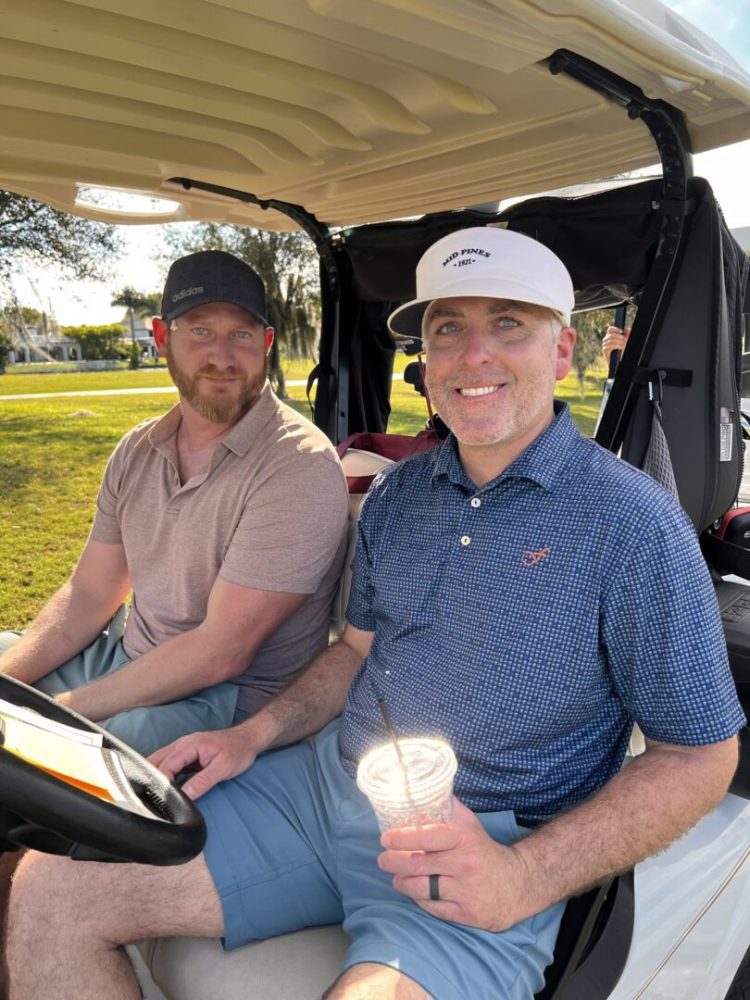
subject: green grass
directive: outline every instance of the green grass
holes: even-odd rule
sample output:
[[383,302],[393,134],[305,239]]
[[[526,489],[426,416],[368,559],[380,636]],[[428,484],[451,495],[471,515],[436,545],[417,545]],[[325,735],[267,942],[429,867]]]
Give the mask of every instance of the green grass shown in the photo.
[[[122,434],[141,421],[164,413],[177,398],[170,394],[142,394],[136,395],[0,400],[0,628],[23,628],[73,569],[93,520],[97,491],[106,460]],[[154,387],[171,385],[165,370],[119,371],[0,377],[0,396],[40,392],[72,392],[111,388]],[[393,381],[390,432],[413,434],[423,428],[427,417],[425,400],[401,381]],[[585,434],[592,434],[601,398],[602,377],[588,376],[584,401],[572,377],[560,383],[558,395],[569,402],[576,421]],[[310,415],[303,387],[289,387],[290,401],[304,415]],[[307,361],[287,365],[287,380],[303,379],[311,365]],[[395,370],[402,371],[407,359],[398,356]]]
[[[173,385],[164,362],[158,366],[148,365],[135,370],[128,369],[79,372],[48,370],[42,373],[38,370],[29,372],[24,370],[33,366],[18,365],[10,367],[0,379],[0,396],[81,391],[95,391],[111,389],[164,387]],[[285,362],[284,369],[286,377],[290,379],[305,378],[313,363],[306,361]]]
[[162,395],[43,399],[0,403],[0,523],[4,526],[0,536],[0,628],[23,628],[71,571],[89,531],[93,518],[97,491],[107,457],[124,432],[142,420],[164,412],[170,406],[170,397]]
[[76,391],[96,391],[110,389],[165,387],[172,384],[166,367],[152,367],[133,370],[128,369],[84,372],[59,372],[40,374],[33,373],[22,375],[13,370],[0,377],[0,396],[36,393],[52,393]]

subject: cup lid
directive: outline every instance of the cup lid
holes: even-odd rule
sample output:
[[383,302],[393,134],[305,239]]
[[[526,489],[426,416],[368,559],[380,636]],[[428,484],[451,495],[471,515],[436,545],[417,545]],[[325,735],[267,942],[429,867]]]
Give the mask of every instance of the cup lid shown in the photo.
[[438,794],[451,790],[457,767],[457,762],[454,752],[448,743],[441,739],[423,738],[399,739],[399,746],[408,776],[409,788],[405,786],[402,767],[394,746],[391,742],[375,747],[361,759],[357,772],[357,785],[370,800],[394,806],[417,804],[429,801]]

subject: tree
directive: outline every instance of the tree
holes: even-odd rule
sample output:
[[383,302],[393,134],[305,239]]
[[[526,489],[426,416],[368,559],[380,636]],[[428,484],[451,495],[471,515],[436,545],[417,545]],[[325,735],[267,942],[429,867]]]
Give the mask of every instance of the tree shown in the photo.
[[122,324],[110,324],[102,326],[72,326],[63,328],[63,334],[80,342],[83,360],[118,360],[127,357],[128,352],[122,343],[122,336],[128,331]]
[[160,299],[157,293],[147,294],[139,292],[130,286],[126,286],[120,292],[116,293],[111,302],[111,306],[121,306],[127,309],[127,314],[130,326],[132,343],[136,342],[134,319],[136,317],[157,315],[160,310]]
[[601,342],[607,328],[612,322],[612,312],[608,308],[576,313],[571,322],[577,332],[577,336],[573,361],[579,384],[582,400],[585,392],[585,379],[587,371],[597,360],[601,359]]
[[22,322],[28,325],[43,325],[45,318],[45,314],[35,308],[18,304],[14,302],[7,305],[0,310],[0,322],[4,325]]
[[0,374],[4,374],[10,355],[10,353],[14,345],[10,337],[4,330],[0,329]]
[[212,223],[200,223],[188,228],[167,227],[165,234],[166,242],[177,255],[208,249],[217,249],[232,253],[251,264],[265,283],[268,312],[267,320],[277,333],[269,360],[269,376],[280,396],[285,396],[285,382],[281,362],[281,350],[290,358],[315,357],[320,317],[320,296],[318,284],[318,256],[311,241],[305,234],[269,232]]
[[16,263],[25,258],[58,265],[78,279],[105,277],[110,263],[120,253],[121,243],[116,227],[72,216],[26,197],[0,190],[0,277],[7,277]]

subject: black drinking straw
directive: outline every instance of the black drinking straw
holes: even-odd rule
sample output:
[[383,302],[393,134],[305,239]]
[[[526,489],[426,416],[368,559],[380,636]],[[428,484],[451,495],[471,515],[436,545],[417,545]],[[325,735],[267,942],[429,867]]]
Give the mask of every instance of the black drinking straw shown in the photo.
[[399,764],[402,772],[407,799],[413,811],[415,807],[411,791],[406,764],[402,754],[397,735],[383,698],[378,698],[378,705],[388,734],[393,743]]

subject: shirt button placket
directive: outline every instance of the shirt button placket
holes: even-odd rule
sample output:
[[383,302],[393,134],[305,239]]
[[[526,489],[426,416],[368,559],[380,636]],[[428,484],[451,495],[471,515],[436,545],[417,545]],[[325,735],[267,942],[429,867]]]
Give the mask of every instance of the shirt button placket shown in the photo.
[[[475,509],[479,508],[482,503],[481,499],[477,496],[472,496],[469,502],[471,507]],[[468,547],[471,543],[471,535],[465,534],[460,537],[460,543],[462,547]]]

